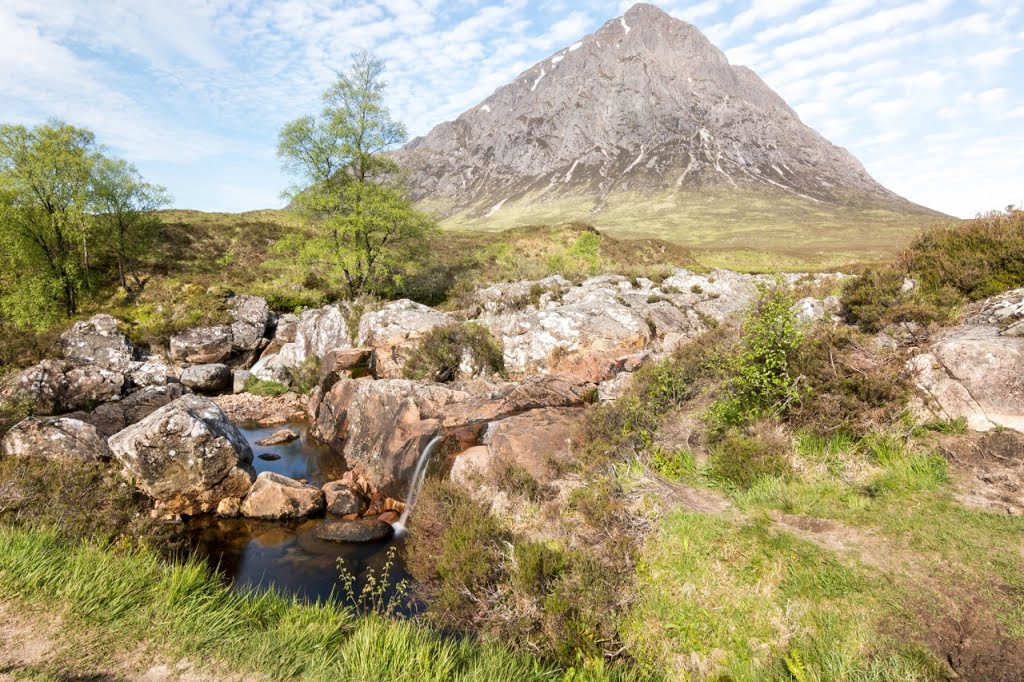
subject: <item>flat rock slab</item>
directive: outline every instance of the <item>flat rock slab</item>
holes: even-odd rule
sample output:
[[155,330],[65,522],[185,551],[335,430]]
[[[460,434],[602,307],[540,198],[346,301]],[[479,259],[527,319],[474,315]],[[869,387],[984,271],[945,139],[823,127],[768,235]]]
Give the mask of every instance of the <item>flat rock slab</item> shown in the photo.
[[318,525],[314,532],[315,537],[326,541],[344,543],[359,543],[383,541],[391,537],[393,533],[393,528],[389,523],[373,518],[374,519],[342,520],[328,520]]
[[272,446],[291,442],[299,438],[299,434],[288,429],[281,429],[266,437],[257,441],[256,444],[260,446]]

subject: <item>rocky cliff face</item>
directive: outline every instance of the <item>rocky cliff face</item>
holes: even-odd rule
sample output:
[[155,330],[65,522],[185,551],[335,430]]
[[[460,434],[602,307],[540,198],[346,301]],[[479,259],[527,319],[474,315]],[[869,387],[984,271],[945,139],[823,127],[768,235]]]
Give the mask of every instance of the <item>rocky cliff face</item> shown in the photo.
[[849,152],[832,144],[800,121],[796,113],[750,69],[733,65],[696,27],[674,18],[651,5],[639,4],[595,33],[545,59],[453,122],[445,122],[396,153],[399,161],[410,170],[413,196],[446,217],[458,214],[482,221],[524,204],[571,203],[576,211],[598,215],[626,193],[678,195],[712,189],[765,192],[808,204],[878,205],[906,212],[923,211],[878,184]]

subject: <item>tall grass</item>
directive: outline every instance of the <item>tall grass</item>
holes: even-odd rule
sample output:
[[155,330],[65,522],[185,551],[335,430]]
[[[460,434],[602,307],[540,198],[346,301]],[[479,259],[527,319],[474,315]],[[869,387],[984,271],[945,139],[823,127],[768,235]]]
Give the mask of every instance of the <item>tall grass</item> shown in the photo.
[[0,527],[0,597],[61,611],[64,628],[77,633],[88,632],[99,648],[99,657],[111,657],[133,643],[146,643],[147,649],[169,657],[186,656],[245,672],[257,672],[270,679],[389,681],[472,680],[523,682],[531,680],[604,679],[552,668],[537,659],[514,653],[499,645],[443,638],[414,621],[395,621],[373,616],[359,617],[334,604],[305,604],[270,592],[246,594],[229,590],[197,560],[167,565],[152,552],[126,543],[106,547],[91,542],[71,543],[51,529]]

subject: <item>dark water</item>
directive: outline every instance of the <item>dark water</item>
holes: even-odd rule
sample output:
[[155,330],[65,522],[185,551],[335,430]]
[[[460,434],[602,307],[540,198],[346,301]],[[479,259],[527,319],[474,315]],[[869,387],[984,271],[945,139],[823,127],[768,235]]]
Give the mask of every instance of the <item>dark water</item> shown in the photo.
[[[404,560],[405,538],[395,538],[387,542],[360,544],[341,544],[322,541],[312,535],[321,518],[300,522],[277,522],[240,519],[222,519],[210,516],[189,521],[187,532],[190,546],[236,588],[245,590],[270,588],[311,601],[348,598],[342,593],[338,560],[343,559],[346,570],[357,577],[357,589],[371,570],[379,579],[387,561],[389,547],[395,549],[390,575],[393,583],[408,578]],[[257,472],[271,471],[318,486],[340,478],[345,470],[344,459],[308,439],[305,424],[264,427],[242,424],[238,428],[251,444],[255,455],[253,465]],[[288,428],[301,434],[300,439],[287,444],[265,447],[257,446],[255,442],[282,428]],[[268,452],[280,455],[279,461],[263,461],[257,456]]]

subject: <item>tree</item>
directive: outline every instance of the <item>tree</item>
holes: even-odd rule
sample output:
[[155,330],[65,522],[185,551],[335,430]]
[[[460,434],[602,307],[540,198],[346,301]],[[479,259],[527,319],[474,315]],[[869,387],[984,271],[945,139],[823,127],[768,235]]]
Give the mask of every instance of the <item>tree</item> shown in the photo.
[[1,125],[0,130],[0,258],[9,276],[0,297],[0,310],[20,326],[44,327],[61,313],[69,317],[75,314],[87,259],[88,220],[87,205],[93,168],[100,155],[92,132],[57,121],[51,121],[31,129],[18,125]]
[[136,265],[139,257],[151,248],[160,234],[161,222],[154,216],[155,211],[170,204],[172,200],[165,187],[145,182],[135,166],[122,159],[101,158],[95,166],[92,182],[91,201],[99,234],[104,247],[112,254],[117,264],[119,281],[126,292],[138,291],[144,284],[137,274]]
[[384,102],[383,63],[367,52],[355,53],[350,71],[338,74],[337,82],[323,94],[324,108],[318,116],[306,116],[286,124],[279,133],[278,154],[285,170],[297,178],[300,183],[290,192],[294,206],[315,220],[321,228],[316,237],[296,245],[301,260],[327,278],[343,279],[350,297],[365,292],[383,277],[398,275],[407,264],[404,260],[405,249],[437,227],[428,216],[413,209],[407,197],[398,167],[384,152],[406,140],[405,126],[393,120]]

